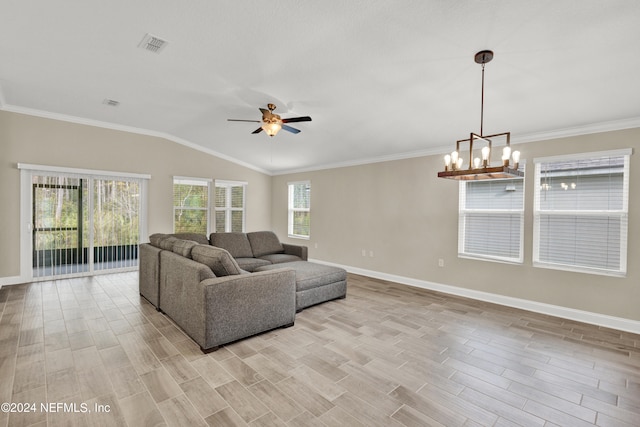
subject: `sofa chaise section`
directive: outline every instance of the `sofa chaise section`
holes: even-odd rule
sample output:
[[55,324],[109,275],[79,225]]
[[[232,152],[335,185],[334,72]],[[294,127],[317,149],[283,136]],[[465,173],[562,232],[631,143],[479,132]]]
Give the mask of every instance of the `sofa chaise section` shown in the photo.
[[260,267],[255,271],[262,272],[284,267],[291,268],[295,271],[296,277],[296,311],[299,312],[308,307],[331,300],[338,299],[346,297],[347,283],[347,275],[346,270],[336,267],[304,261],[296,261],[292,262],[275,264]]
[[[201,348],[204,352],[212,351],[225,344],[279,327],[293,326],[295,318],[295,272],[287,267],[253,274],[230,274],[219,278],[208,265],[170,251],[161,251],[160,256],[161,265],[160,292],[162,296],[159,308],[190,336]],[[235,263],[226,251],[209,246],[198,250],[210,252],[218,251],[218,262],[228,263],[226,267],[221,265],[213,268],[218,272]]]

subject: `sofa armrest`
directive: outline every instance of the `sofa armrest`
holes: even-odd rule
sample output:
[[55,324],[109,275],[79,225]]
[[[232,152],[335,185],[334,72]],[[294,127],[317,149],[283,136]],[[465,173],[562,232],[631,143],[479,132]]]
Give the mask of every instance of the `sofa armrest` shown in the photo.
[[167,315],[195,341],[201,345],[205,342],[205,325],[206,310],[203,290],[197,286],[204,280],[215,277],[210,268],[205,265],[169,251],[163,250],[160,254],[161,265],[160,270],[160,296],[159,309]]
[[139,293],[156,307],[158,307],[160,298],[159,292],[160,286],[160,253],[162,250],[147,243],[144,243],[139,245]]
[[308,261],[308,250],[307,246],[297,245],[282,243],[284,250],[284,254],[294,255],[300,257],[304,261]]

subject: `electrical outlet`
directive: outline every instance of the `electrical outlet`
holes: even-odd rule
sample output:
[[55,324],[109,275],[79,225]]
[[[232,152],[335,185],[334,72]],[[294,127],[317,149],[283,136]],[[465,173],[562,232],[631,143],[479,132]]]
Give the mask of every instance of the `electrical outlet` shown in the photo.
[[369,251],[369,255],[370,257],[374,257],[374,253],[371,249],[371,251]]
[[439,260],[438,258],[438,266],[440,267],[444,267],[444,259],[440,258]]
[[318,243],[315,243],[314,246],[315,249],[319,248],[318,247]]
[[365,257],[366,257],[366,249],[362,249],[362,256]]

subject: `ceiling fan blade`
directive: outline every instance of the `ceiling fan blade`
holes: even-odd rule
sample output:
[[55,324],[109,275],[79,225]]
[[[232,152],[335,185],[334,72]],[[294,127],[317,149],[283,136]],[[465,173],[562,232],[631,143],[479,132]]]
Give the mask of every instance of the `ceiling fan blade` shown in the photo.
[[299,117],[287,118],[281,120],[283,121],[281,122],[286,123],[303,122],[312,121],[311,117],[307,116],[303,116],[305,117]]
[[282,129],[295,134],[302,132],[300,130],[283,124],[282,127]]
[[228,121],[245,122],[251,122],[260,123],[260,121],[256,120],[252,120],[236,119],[227,119]]
[[252,132],[252,134],[257,134],[263,131],[262,127],[259,128]]

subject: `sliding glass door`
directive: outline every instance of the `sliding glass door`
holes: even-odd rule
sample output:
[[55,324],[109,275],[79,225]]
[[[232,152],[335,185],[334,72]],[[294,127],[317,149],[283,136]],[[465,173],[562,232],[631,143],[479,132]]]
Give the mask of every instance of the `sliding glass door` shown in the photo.
[[75,274],[88,271],[88,241],[85,237],[85,219],[88,215],[88,204],[85,179],[62,176],[32,176],[32,231],[33,253],[32,257],[33,271],[33,277],[50,277]]
[[140,186],[139,182],[111,179],[92,179],[93,195],[92,212],[89,223],[92,231],[93,265],[94,270],[110,270],[137,267],[139,237],[140,197]]
[[[138,249],[142,227],[141,221],[145,180],[133,177],[111,176],[71,173],[53,173],[45,171],[25,171],[22,179],[29,182],[29,218],[30,273],[21,273],[33,279],[50,279],[138,269]],[[23,181],[23,194],[27,187]],[[23,257],[28,251],[23,251]]]

